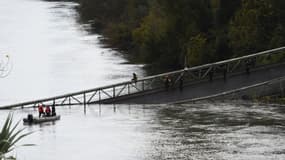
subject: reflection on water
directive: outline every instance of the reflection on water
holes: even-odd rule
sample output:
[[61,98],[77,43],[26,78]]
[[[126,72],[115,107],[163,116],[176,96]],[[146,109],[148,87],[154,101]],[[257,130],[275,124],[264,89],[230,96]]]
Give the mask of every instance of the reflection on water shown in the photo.
[[53,2],[37,0],[0,0],[0,54],[7,54],[12,58],[13,69],[11,73],[8,77],[0,79],[0,106],[6,104],[14,103],[48,97],[98,87],[128,80],[132,78],[132,72],[135,72],[142,77],[143,72],[140,65],[125,64],[126,60],[115,51],[111,49],[103,47],[99,41],[99,35],[90,35],[84,29],[88,25],[84,25],[76,23],[77,14],[74,8],[77,4],[70,2]]
[[[62,119],[54,123],[48,123],[40,125],[27,126],[28,131],[36,131],[33,135],[25,139],[20,143],[33,143],[38,144],[35,147],[17,148],[16,153],[20,159],[27,159],[31,160],[35,159],[52,159],[56,160],[67,159],[102,159],[106,160],[117,159],[121,160],[172,159],[179,159],[183,160],[194,159],[232,159],[236,160],[251,159],[256,160],[281,159],[285,159],[285,120],[283,107],[273,107],[254,105],[222,104],[187,104],[183,105],[149,105],[145,106],[139,105],[117,105],[87,106],[85,115],[83,106],[68,107],[58,108],[58,113],[62,115]],[[26,109],[22,110],[16,110],[14,114],[19,120],[29,113],[37,113],[32,109]],[[0,111],[1,116],[8,112]]]

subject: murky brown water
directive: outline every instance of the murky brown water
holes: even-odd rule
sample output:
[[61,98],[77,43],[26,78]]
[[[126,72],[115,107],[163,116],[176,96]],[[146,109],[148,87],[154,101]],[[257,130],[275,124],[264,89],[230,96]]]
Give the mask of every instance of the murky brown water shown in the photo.
[[[38,159],[47,160],[51,159],[55,160],[68,159],[97,159],[108,160],[117,159],[121,160],[176,159],[183,160],[194,159],[241,160],[250,159],[254,160],[285,159],[285,127],[284,108],[254,105],[222,104],[198,104],[192,105],[150,105],[146,106],[138,105],[121,105],[115,106],[111,105],[93,106],[89,106],[85,109],[81,106],[57,108],[58,113],[62,115],[62,119],[54,123],[47,123],[40,125],[27,126],[27,131],[34,131],[33,135],[24,139],[21,143],[33,143],[37,146],[17,148],[13,154],[17,156],[19,160],[34,160]],[[14,114],[17,120],[24,117],[29,113],[37,113],[32,109],[25,109],[23,110],[16,110]],[[8,113],[8,111],[0,111],[1,118]]]

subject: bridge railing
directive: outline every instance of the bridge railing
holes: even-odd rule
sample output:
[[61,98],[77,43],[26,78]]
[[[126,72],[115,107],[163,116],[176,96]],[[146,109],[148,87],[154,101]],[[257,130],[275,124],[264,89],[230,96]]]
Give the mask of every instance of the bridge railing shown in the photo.
[[[94,103],[104,103],[109,100],[111,101],[124,96],[128,96],[136,94],[146,93],[165,89],[166,90],[192,83],[203,80],[212,80],[218,77],[223,76],[225,80],[230,75],[237,72],[245,72],[250,73],[251,69],[254,68],[261,67],[265,65],[283,62],[285,61],[285,47],[278,48],[257,53],[240,57],[194,67],[181,69],[176,71],[161,74],[147,77],[141,78],[136,81],[128,81],[111,85],[106,86],[63,95],[32,101],[10,105],[0,107],[0,109],[7,109],[19,107],[35,107],[40,104],[49,105],[76,105],[80,104],[84,105]],[[167,76],[171,81],[167,83],[166,80]]]

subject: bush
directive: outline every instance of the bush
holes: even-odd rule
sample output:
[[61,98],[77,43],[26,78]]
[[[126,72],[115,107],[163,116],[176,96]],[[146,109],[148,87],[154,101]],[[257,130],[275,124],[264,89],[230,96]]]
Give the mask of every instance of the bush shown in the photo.
[[16,159],[12,157],[6,158],[5,155],[10,152],[15,148],[17,142],[23,138],[31,134],[31,132],[23,134],[22,133],[24,130],[24,128],[19,130],[16,130],[20,122],[19,120],[15,125],[12,125],[13,119],[13,118],[12,114],[9,114],[4,124],[0,133],[0,160],[11,159]]

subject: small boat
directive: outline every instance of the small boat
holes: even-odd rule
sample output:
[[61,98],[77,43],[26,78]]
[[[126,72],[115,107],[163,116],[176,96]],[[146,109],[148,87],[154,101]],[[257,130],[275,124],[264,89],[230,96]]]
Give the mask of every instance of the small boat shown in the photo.
[[24,118],[23,121],[25,124],[36,124],[46,122],[50,122],[58,120],[60,120],[60,115],[50,116],[37,117],[33,117],[33,115],[32,114],[28,114],[27,118]]

